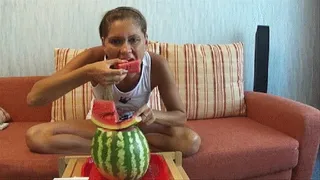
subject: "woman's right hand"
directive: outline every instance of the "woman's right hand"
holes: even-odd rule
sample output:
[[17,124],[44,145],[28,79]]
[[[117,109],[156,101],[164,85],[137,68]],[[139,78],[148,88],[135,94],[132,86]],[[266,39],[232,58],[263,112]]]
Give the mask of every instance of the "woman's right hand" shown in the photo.
[[120,63],[124,63],[128,61],[124,60],[116,59],[112,59],[110,60],[105,60],[97,62],[90,64],[87,65],[88,71],[87,75],[88,75],[91,82],[98,83],[103,86],[106,86],[112,84],[117,84],[121,81],[126,77],[128,71],[123,69],[112,69],[111,66]]

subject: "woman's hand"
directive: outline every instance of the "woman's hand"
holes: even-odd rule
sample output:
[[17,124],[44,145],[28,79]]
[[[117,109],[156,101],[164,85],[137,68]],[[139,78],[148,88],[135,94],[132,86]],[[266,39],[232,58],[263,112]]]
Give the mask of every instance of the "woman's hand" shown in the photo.
[[149,108],[147,104],[145,105],[138,110],[135,114],[138,116],[140,116],[142,120],[141,119],[142,125],[147,125],[147,126],[153,123],[156,119],[153,112],[151,108]]
[[123,69],[112,69],[111,66],[115,64],[128,62],[125,60],[116,59],[112,59],[110,60],[106,60],[97,62],[87,65],[88,71],[87,75],[89,76],[89,79],[95,83],[98,83],[102,85],[102,86],[106,86],[112,84],[117,84],[121,81],[126,77],[128,71]]

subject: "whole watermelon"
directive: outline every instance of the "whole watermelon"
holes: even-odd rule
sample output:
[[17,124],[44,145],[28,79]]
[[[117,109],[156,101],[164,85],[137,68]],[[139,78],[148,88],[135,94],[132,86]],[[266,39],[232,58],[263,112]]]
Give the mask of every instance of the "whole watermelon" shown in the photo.
[[104,177],[108,179],[128,179],[133,180],[142,178],[146,172],[148,168],[150,159],[150,152],[148,144],[146,138],[137,126],[120,131],[112,131],[101,128],[97,128],[96,132],[92,141],[91,151],[91,155],[94,162],[96,166]]

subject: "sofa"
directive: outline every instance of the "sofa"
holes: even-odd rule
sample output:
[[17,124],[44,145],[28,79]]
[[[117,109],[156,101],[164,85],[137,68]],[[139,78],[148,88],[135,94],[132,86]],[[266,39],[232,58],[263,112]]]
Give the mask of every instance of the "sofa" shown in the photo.
[[[183,166],[190,179],[288,179],[310,179],[314,167],[320,139],[320,111],[310,106],[285,98],[261,92],[243,91],[243,44],[239,43],[226,45],[175,45],[155,42],[150,44],[150,50],[158,53],[167,58],[172,69],[183,102],[186,106],[188,120],[186,125],[198,133],[202,141],[199,151],[195,155],[183,158]],[[54,102],[43,106],[31,107],[26,104],[26,96],[36,81],[47,76],[29,76],[27,77],[0,77],[0,107],[7,111],[11,118],[9,126],[0,132],[1,151],[0,156],[0,179],[42,179],[52,179],[59,176],[58,169],[58,159],[63,154],[37,154],[29,151],[26,145],[25,136],[27,129],[34,125],[45,122],[58,121],[73,118],[82,119],[88,110],[91,94],[87,84],[77,88]],[[55,49],[55,69],[59,70],[80,51],[68,49]],[[156,109],[165,110],[156,88],[150,99],[152,108]]]
[[[206,120],[188,121],[187,124],[199,134],[202,140],[202,144],[199,151],[196,155],[183,159],[183,166],[191,179],[311,179],[319,142],[320,126],[319,118],[320,112],[315,108],[287,99],[268,94],[255,92],[246,92],[245,97],[248,111],[246,117],[237,117]],[[32,77],[0,77],[0,105],[11,115],[12,120],[7,128],[0,132],[1,151],[0,156],[0,179],[6,179],[10,180],[17,179],[52,179],[59,176],[58,171],[58,157],[63,155],[43,154],[38,154],[30,152],[25,143],[25,134],[28,128],[36,124],[50,121],[51,111],[51,104],[41,107],[29,107],[26,103],[26,96],[34,83],[43,77],[36,76]]]

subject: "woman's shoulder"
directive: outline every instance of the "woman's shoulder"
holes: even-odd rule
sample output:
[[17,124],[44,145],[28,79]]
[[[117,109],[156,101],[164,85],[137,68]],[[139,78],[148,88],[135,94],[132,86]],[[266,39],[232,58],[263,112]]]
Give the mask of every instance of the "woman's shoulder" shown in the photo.
[[101,57],[103,59],[105,55],[104,48],[103,46],[94,46],[96,47],[92,47],[87,49],[90,54],[94,59],[99,59],[100,61]]
[[149,54],[151,58],[151,65],[152,69],[159,70],[161,70],[158,68],[165,68],[163,67],[167,65],[167,60],[162,56],[156,53],[152,52],[150,52],[148,51]]
[[[166,58],[158,54],[151,52],[149,52],[151,59],[151,68],[152,86],[153,88],[157,86],[163,82],[167,82],[167,80],[168,76],[165,76],[171,74],[170,68],[169,67],[168,62]],[[160,75],[162,76],[159,76]]]

